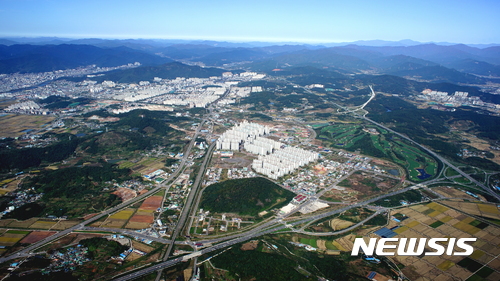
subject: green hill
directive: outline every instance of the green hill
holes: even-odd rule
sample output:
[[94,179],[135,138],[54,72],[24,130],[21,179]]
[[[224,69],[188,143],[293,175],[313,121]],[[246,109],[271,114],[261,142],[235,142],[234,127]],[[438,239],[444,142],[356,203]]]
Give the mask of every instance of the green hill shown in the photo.
[[213,212],[229,212],[255,216],[260,212],[269,208],[278,203],[291,200],[296,194],[284,189],[267,179],[259,177],[254,178],[229,180],[208,186],[203,192],[200,207]]

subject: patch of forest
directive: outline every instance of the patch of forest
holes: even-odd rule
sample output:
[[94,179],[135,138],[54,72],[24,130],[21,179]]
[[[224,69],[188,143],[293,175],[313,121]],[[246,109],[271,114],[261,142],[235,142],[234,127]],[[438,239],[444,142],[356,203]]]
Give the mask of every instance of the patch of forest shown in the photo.
[[254,178],[240,179],[229,180],[211,185],[205,188],[203,192],[200,207],[213,212],[229,212],[255,216],[260,212],[269,208],[277,203],[286,202],[293,198],[295,194],[282,188],[268,179],[258,177]]
[[[97,166],[71,167],[63,169],[44,171],[38,175],[33,177],[27,178],[23,184],[23,189],[27,189],[34,188],[35,192],[44,194],[41,201],[35,203],[27,204],[7,214],[5,218],[10,217],[20,219],[27,219],[31,217],[52,215],[58,217],[64,216],[73,217],[78,217],[93,211],[99,211],[122,202],[116,195],[111,193],[112,181],[121,182],[130,179],[130,170],[126,169],[119,169],[115,166],[107,163],[102,163]],[[111,188],[111,189],[105,192],[105,188]]]
[[[366,280],[362,276],[352,273],[349,262],[350,256],[347,260],[343,257],[323,255],[318,255],[317,253],[304,251],[295,251],[297,255],[289,255],[285,252],[263,250],[264,247],[261,242],[259,246],[256,250],[241,250],[241,245],[237,245],[220,255],[215,256],[212,260],[214,266],[228,270],[229,274],[237,276],[244,280],[318,280],[318,276],[332,280]],[[286,240],[282,242],[288,244]]]
[[463,144],[459,142],[453,141],[436,136],[436,134],[443,134],[449,132],[450,124],[455,121],[471,121],[474,125],[465,131],[479,137],[494,141],[500,139],[500,118],[495,116],[479,114],[475,110],[468,108],[459,108],[454,112],[447,112],[430,109],[420,109],[412,104],[397,97],[378,96],[366,107],[369,112],[368,117],[377,122],[386,124],[393,129],[398,132],[406,135],[415,141],[431,148],[436,152],[448,158],[461,163],[469,163],[471,160],[477,167],[489,170],[500,170],[500,166],[490,160],[477,157],[471,157],[464,159],[458,155]]

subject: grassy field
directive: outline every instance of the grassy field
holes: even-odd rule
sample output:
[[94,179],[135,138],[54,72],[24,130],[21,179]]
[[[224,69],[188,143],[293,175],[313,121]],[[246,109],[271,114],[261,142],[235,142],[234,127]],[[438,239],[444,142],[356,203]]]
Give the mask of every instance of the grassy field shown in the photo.
[[[359,150],[363,154],[375,157],[388,159],[405,167],[410,180],[419,181],[429,179],[437,174],[437,163],[433,158],[418,148],[409,144],[384,130],[376,129],[376,133],[370,134],[362,129],[374,129],[373,127],[350,124],[335,124],[317,129],[317,138],[327,142],[332,147],[345,149],[351,151]],[[425,174],[420,173],[417,169],[423,170]]]
[[310,238],[300,238],[300,243],[309,245],[315,248],[319,247],[318,246],[317,243],[317,239],[313,238],[309,239]]

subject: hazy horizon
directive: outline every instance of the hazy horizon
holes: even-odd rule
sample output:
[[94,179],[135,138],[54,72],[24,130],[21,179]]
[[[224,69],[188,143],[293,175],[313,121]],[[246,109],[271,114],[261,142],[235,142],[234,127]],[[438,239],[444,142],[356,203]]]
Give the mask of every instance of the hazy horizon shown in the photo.
[[2,4],[0,11],[0,37],[47,37],[125,39],[137,38],[145,39],[199,40],[238,42],[297,42],[311,44],[349,42],[367,40],[399,41],[409,39],[420,42],[448,42],[468,44],[491,44],[500,43],[500,35],[496,30],[500,23],[500,19],[496,14],[500,5],[497,1],[481,0],[470,3],[445,0],[439,2],[427,0],[410,2],[389,0],[382,3],[363,0],[343,2],[320,0],[312,1],[305,4],[301,1],[255,1],[248,3],[220,0],[209,2],[191,1],[163,1],[153,0],[143,3],[127,0],[94,1],[96,0],[78,1],[49,0],[45,1],[21,0],[0,0]]

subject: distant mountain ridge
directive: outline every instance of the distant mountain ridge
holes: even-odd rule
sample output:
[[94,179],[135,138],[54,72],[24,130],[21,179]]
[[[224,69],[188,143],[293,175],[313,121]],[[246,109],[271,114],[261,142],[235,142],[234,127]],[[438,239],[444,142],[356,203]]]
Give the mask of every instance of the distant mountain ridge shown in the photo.
[[[31,44],[35,45],[54,44],[85,44],[89,45],[104,44],[120,45],[133,44],[156,46],[164,47],[178,44],[193,45],[193,44],[217,47],[234,48],[241,47],[245,48],[260,47],[282,45],[303,45],[328,47],[352,45],[367,46],[410,46],[426,44],[432,44],[448,46],[451,45],[456,45],[459,43],[441,42],[420,42],[409,39],[405,39],[397,41],[381,40],[362,40],[346,42],[322,43],[307,44],[303,42],[285,41],[287,42],[267,42],[261,41],[233,42],[208,40],[184,39],[113,39],[91,38],[83,38],[79,39],[59,37],[2,37],[0,40],[6,40],[12,44]],[[467,46],[479,48],[485,48],[495,46],[500,46],[500,43],[493,43],[489,44],[466,44]]]
[[109,67],[138,62],[145,65],[156,65],[173,61],[171,59],[121,46],[113,48],[101,48],[89,45],[76,45],[62,44],[60,45],[12,45],[8,46],[4,45],[0,45],[0,73],[11,73],[42,72],[66,69],[89,65],[96,65],[102,67]]
[[[16,38],[8,38],[3,41],[6,45],[0,45],[0,73],[29,72],[39,72],[70,68],[92,64],[100,66],[117,66],[137,61],[146,66],[159,65],[174,61],[193,63],[216,67],[245,68],[269,73],[274,69],[285,69],[291,67],[311,67],[333,69],[345,74],[369,73],[374,74],[389,74],[419,80],[468,84],[477,84],[500,77],[500,45],[480,48],[462,44],[435,43],[423,44],[410,40],[403,40],[395,42],[379,40],[359,41],[350,44],[294,45],[271,45],[260,42],[237,43],[210,41],[129,39],[123,40],[110,40],[95,38],[83,39],[52,38],[17,38],[20,42],[36,41],[37,45],[20,44],[10,45]],[[49,43],[63,42],[64,44],[50,45]]]

